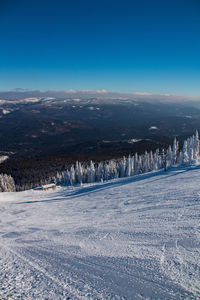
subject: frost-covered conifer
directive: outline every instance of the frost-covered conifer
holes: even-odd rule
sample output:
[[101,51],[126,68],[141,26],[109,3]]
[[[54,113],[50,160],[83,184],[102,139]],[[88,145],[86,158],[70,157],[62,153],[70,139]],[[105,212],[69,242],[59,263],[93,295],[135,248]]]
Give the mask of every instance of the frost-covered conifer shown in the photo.
[[88,182],[91,183],[95,182],[95,167],[93,162],[92,161],[91,159],[90,164],[88,171]]
[[68,170],[63,172],[62,181],[63,184],[69,184],[70,182],[70,173]]
[[130,154],[126,162],[126,175],[125,173],[126,177],[130,177],[131,176],[132,166],[131,157]]
[[153,170],[156,170],[154,171],[158,170],[158,152],[156,151],[153,156],[154,158],[154,165]]
[[135,159],[133,155],[131,158],[131,176],[135,175],[134,174],[134,168],[135,170],[134,161]]
[[104,167],[104,180],[106,180],[106,181],[110,179],[109,168],[108,164],[106,163]]
[[199,158],[199,134],[197,130],[196,129],[196,133],[194,139],[193,154],[195,160],[196,162]]
[[142,159],[141,154],[139,157],[138,155],[137,168],[137,174],[141,174],[142,172]]
[[75,172],[73,164],[70,169],[70,183],[72,186],[75,182]]
[[125,177],[126,171],[126,159],[124,156],[123,158],[120,162],[120,177]]
[[193,148],[191,147],[190,146],[188,156],[188,160],[190,164],[194,162],[193,152]]
[[149,152],[148,154],[146,150],[145,152],[144,159],[144,171],[145,173],[149,172],[149,168],[150,170],[149,165]]
[[75,168],[74,172],[75,170],[75,183],[78,183],[79,182],[78,177],[78,175],[79,163],[80,162],[76,161]]
[[154,152],[150,151],[149,158],[149,170],[152,171],[154,167],[154,160],[153,153]]
[[109,175],[110,179],[116,178],[115,175],[116,177],[116,172],[117,166],[115,161],[114,160],[110,160],[108,164],[109,170]]
[[77,177],[78,181],[77,179],[78,183],[82,184],[83,180],[82,175],[83,177],[83,171],[81,163],[79,161],[78,166],[78,176]]
[[4,174],[0,174],[0,192],[14,192],[15,190],[15,184],[14,180],[10,175]]
[[176,165],[178,157],[178,149],[179,145],[175,137],[173,144],[172,157],[172,165]]
[[101,162],[98,164],[97,171],[97,181],[99,181],[103,180],[104,175],[103,164]]
[[160,155],[158,155],[158,170],[162,169],[163,167],[163,163],[162,156]]
[[183,146],[183,161],[186,165],[187,164],[189,160],[188,153],[188,142],[189,141],[185,140]]
[[138,173],[138,155],[139,154],[135,153],[134,160],[134,175],[137,175]]
[[167,150],[166,157],[166,166],[167,168],[172,166],[173,164],[173,155],[172,150],[170,145]]

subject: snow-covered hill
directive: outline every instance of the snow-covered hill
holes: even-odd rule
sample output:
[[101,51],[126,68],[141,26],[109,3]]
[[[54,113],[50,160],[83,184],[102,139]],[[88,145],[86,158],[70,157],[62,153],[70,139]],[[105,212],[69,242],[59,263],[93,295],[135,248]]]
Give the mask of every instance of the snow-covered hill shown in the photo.
[[0,193],[0,256],[1,260],[0,277],[0,299],[155,299],[200,299],[200,166],[195,167],[174,169],[165,173],[161,171],[112,181],[103,184],[87,185],[80,187],[59,187],[54,191],[28,191],[16,193]]

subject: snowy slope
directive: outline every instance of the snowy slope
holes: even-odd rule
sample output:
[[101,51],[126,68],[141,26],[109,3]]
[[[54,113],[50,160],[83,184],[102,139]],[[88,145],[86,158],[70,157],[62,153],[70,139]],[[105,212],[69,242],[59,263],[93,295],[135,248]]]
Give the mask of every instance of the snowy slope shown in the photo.
[[29,191],[17,193],[0,193],[0,256],[1,260],[0,277],[0,298],[7,299],[152,299],[200,299],[200,166],[182,169],[174,169],[166,173],[160,172],[142,175],[135,177],[115,180],[102,184],[72,188],[68,187],[58,188],[54,191]]

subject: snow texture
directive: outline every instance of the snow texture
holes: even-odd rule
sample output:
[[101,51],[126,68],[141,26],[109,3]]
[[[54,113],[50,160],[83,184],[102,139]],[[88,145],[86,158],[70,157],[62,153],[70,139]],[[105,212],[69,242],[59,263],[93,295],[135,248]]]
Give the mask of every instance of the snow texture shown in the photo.
[[167,172],[159,171],[127,178],[113,180],[109,182],[72,187],[59,187],[53,191],[39,191],[33,190],[15,193],[0,193],[0,295],[0,299],[138,299],[200,299],[200,166],[194,166],[185,168],[173,168]]

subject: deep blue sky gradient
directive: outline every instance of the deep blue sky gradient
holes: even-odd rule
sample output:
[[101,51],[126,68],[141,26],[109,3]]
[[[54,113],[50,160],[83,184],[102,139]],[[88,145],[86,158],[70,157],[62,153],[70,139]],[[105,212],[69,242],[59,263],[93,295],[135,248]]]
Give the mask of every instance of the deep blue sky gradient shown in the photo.
[[0,0],[0,90],[7,90],[19,87],[33,89],[107,89],[111,91],[122,91],[126,92],[141,91],[146,91],[154,93],[165,93],[200,96],[200,0],[77,0],[70,1],[55,0]]

